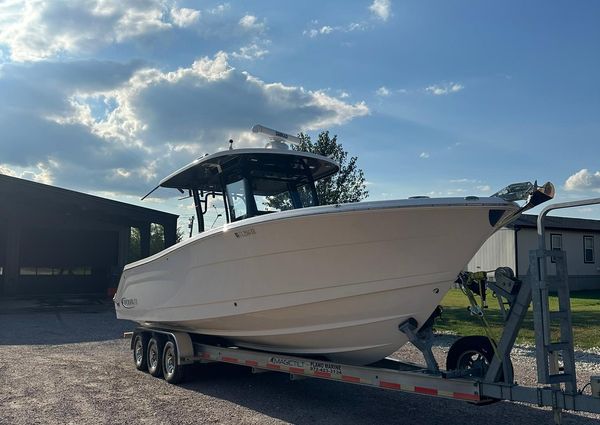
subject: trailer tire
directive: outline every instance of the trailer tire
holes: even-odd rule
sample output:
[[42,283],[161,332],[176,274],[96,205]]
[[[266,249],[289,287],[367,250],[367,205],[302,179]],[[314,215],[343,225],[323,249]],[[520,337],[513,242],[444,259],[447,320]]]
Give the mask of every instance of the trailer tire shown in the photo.
[[173,340],[169,340],[164,345],[162,357],[162,370],[164,379],[171,384],[177,384],[183,381],[185,374],[185,365],[179,364],[177,347]]
[[[493,360],[494,350],[492,343],[488,337],[484,336],[466,336],[455,341],[448,352],[446,366],[446,370],[473,370],[468,376],[483,378],[491,361]],[[497,382],[504,382],[504,375],[502,371]],[[512,371],[512,364],[508,364],[511,371]]]
[[132,346],[133,348],[133,357],[135,366],[137,370],[143,371],[147,371],[147,349],[149,337],[145,332],[135,333]]
[[158,337],[154,336],[148,341],[147,356],[147,368],[149,373],[154,377],[160,377],[162,374],[162,351],[163,347],[162,340]]
[[[474,370],[468,375],[477,378],[483,378],[494,356],[494,348],[489,338],[485,336],[469,336],[461,338],[454,342],[449,351],[447,357],[446,370]],[[480,405],[487,405],[499,401],[498,399],[487,398],[473,404]],[[509,380],[513,380],[513,368],[512,363],[509,359]],[[504,373],[502,370],[496,382],[505,382]]]

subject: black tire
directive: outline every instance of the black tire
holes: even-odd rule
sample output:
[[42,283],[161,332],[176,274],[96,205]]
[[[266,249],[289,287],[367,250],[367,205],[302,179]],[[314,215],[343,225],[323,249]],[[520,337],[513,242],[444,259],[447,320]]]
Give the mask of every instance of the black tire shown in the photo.
[[133,350],[133,358],[136,369],[143,371],[147,371],[147,349],[149,336],[145,333],[138,333],[134,335],[134,339],[132,344]]
[[147,369],[150,374],[155,377],[162,377],[162,355],[163,345],[161,339],[156,337],[151,337],[148,343],[147,352]]
[[[488,337],[484,336],[468,336],[461,338],[454,342],[449,351],[447,356],[446,367],[447,371],[462,370],[468,373],[465,375],[477,378],[484,378],[491,362],[494,356],[494,349],[492,343]],[[513,374],[513,369],[512,362],[509,361],[509,379],[512,380]],[[495,382],[504,382],[504,374],[502,370]],[[479,405],[492,403],[499,400],[489,399],[478,403]]]
[[185,366],[178,363],[178,353],[176,345],[171,339],[164,344],[162,359],[162,366],[163,376],[166,381],[171,384],[177,384],[183,381],[185,374]]

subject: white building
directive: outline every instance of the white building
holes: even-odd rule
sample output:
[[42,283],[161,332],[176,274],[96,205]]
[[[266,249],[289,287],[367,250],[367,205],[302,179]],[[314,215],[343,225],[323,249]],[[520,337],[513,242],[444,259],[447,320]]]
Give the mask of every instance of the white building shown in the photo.
[[[600,251],[600,220],[594,220],[558,217],[547,217],[545,221],[546,227],[546,243],[548,249],[563,249],[566,253],[570,290],[577,290],[600,289],[600,259],[596,253]],[[467,265],[467,271],[490,271],[502,266],[510,266],[520,278],[527,275],[529,264],[529,251],[537,248],[538,241],[536,224],[537,216],[533,215],[524,215],[507,227],[503,228],[490,237]]]

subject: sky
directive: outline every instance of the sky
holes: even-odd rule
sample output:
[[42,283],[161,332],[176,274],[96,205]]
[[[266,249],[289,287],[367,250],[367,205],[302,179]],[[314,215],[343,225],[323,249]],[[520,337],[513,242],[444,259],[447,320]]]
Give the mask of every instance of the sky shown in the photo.
[[[488,196],[510,183],[525,181],[554,182],[557,202],[600,196],[600,3],[593,1],[371,1],[234,2],[143,0],[0,1],[0,173],[180,214],[184,222],[192,213],[190,200],[177,200],[178,192],[161,189],[152,199],[139,200],[165,176],[198,157],[226,148],[231,137],[236,148],[263,145],[249,130],[258,123],[292,134],[303,132],[313,137],[328,129],[358,161],[366,176],[371,200],[405,198],[411,196]],[[600,219],[600,206],[564,211],[561,215]]]

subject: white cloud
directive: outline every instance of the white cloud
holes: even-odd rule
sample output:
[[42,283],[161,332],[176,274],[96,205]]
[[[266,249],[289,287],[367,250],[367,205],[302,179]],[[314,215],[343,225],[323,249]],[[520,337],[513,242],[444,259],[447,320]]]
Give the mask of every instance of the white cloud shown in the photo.
[[236,59],[243,59],[248,60],[259,59],[268,54],[270,52],[265,48],[260,46],[256,43],[252,43],[246,46],[242,46],[237,52],[232,52],[230,55]]
[[229,3],[222,3],[224,4],[220,4],[213,8],[207,10],[206,12],[213,15],[220,15],[224,13],[229,10],[231,8]]
[[0,164],[0,174],[7,175],[13,177],[21,178],[34,181],[45,184],[53,184],[54,181],[53,176],[53,170],[58,168],[60,166],[57,162],[50,159],[45,162],[39,162],[30,168],[12,167],[6,164]]
[[142,2],[125,2],[118,0],[86,0],[85,5],[77,1],[57,1],[27,0],[23,3],[5,3],[0,6],[0,43],[9,46],[11,59],[18,62],[41,60],[59,55],[77,53],[95,49],[103,45],[118,43],[137,37],[160,32],[177,27],[191,26],[199,20],[200,12],[196,10],[171,6],[163,0],[149,0]]
[[572,175],[566,180],[565,185],[565,190],[570,191],[578,191],[589,190],[593,191],[600,192],[600,171],[596,171],[595,173],[591,172],[587,169],[581,169],[581,170]]
[[477,189],[482,192],[487,192],[491,191],[491,187],[488,185],[478,185],[480,186],[476,186],[476,190]]
[[442,95],[446,95],[458,92],[464,89],[464,85],[457,83],[452,82],[436,85],[431,85],[425,88],[425,91],[432,94],[437,96]]
[[321,90],[311,90],[278,82],[267,82],[231,66],[226,53],[220,52],[212,57],[201,57],[188,66],[168,71],[144,66],[139,63],[124,64],[94,61],[58,63],[10,64],[5,66],[0,82],[0,124],[4,135],[0,138],[1,172],[13,172],[43,181],[79,189],[118,191],[122,193],[139,194],[165,175],[203,154],[227,147],[227,140],[234,138],[236,148],[258,143],[249,128],[256,123],[270,125],[291,133],[333,127],[370,113],[364,102],[348,103]]
[[253,15],[244,15],[239,21],[239,25],[243,28],[247,30],[256,30],[261,31],[265,28],[265,24],[264,21],[259,21],[257,17]]
[[387,21],[391,15],[391,0],[374,0],[372,4],[369,7],[369,9],[374,16],[384,21]]
[[424,159],[426,159],[430,157],[430,154],[426,152],[422,152],[419,156],[419,158]]
[[390,91],[385,86],[380,86],[376,91],[377,96],[386,97],[390,95]]
[[173,19],[174,24],[180,27],[186,27],[191,25],[195,23],[199,20],[201,14],[200,11],[188,8],[183,8],[179,9],[171,9],[171,15]]
[[461,178],[457,179],[452,179],[448,181],[451,183],[477,183],[478,181],[479,180],[464,178]]
[[[367,29],[367,25],[363,23],[353,23],[346,25],[335,26],[325,25],[304,30],[302,34],[310,38],[314,38],[321,35],[329,35],[335,32],[344,33],[348,33],[356,31],[363,31]],[[313,25],[319,23],[316,21],[311,21]]]

